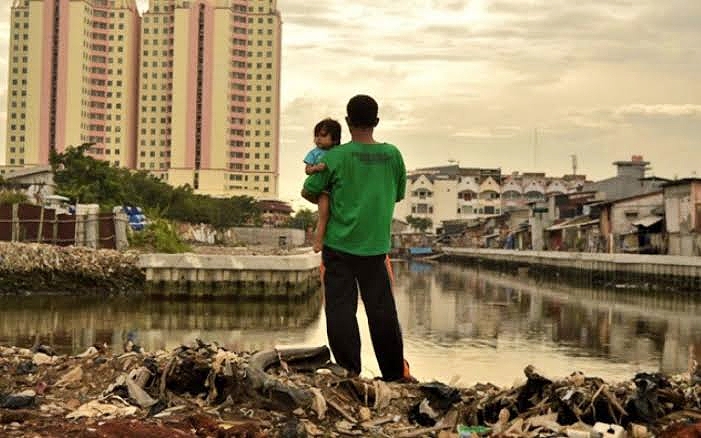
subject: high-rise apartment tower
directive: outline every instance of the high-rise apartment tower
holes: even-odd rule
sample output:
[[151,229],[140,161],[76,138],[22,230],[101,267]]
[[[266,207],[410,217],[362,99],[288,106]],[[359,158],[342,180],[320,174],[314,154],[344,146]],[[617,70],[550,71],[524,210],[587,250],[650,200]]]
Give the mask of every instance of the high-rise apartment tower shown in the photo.
[[135,0],[15,0],[12,6],[6,159],[9,166],[27,166],[47,163],[50,149],[61,151],[71,144],[95,143],[89,154],[117,165],[150,172],[175,186],[188,184],[198,192],[219,196],[246,194],[270,199],[277,196],[278,174],[281,20],[274,0],[151,0],[147,10],[140,16]]
[[14,0],[11,11],[11,32],[9,50],[8,101],[6,155],[7,164],[19,166],[47,164],[51,148],[61,152],[66,146],[95,142],[90,154],[121,166],[133,167],[135,163],[136,116],[132,110],[136,104],[139,27],[139,17],[133,0],[93,1],[53,0]]

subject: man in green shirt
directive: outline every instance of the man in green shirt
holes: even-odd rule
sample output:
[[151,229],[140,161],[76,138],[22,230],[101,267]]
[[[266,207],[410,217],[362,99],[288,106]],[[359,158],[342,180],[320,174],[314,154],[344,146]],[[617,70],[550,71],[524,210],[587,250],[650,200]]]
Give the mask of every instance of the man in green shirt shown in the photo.
[[360,337],[356,315],[359,290],[364,303],[375,353],[384,379],[388,381],[398,380],[408,376],[403,358],[403,343],[386,258],[390,248],[390,236],[394,204],[404,198],[406,183],[406,170],[401,154],[394,145],[374,141],[373,132],[379,121],[377,103],[371,96],[357,95],[348,102],[346,119],[351,135],[351,141],[331,149],[321,160],[326,166],[325,170],[309,176],[304,183],[302,197],[314,203],[322,192],[328,192],[330,199],[330,213],[325,235],[322,256],[324,270],[322,279],[325,289],[325,310],[329,344],[337,363],[356,376],[361,372]]

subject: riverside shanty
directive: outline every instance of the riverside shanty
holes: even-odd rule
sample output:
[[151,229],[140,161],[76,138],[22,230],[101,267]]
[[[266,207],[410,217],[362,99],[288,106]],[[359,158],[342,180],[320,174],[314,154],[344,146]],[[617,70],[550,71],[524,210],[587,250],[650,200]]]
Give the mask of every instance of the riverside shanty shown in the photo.
[[138,266],[138,251],[121,251],[71,246],[63,247],[54,245],[7,242],[0,242],[0,293],[15,293],[53,291],[108,294],[121,293],[143,286],[144,274]]
[[558,380],[542,375],[531,366],[525,367],[525,382],[506,389],[486,383],[462,389],[438,382],[418,383],[393,383],[347,376],[344,370],[330,362],[327,347],[264,351],[255,353],[229,351],[215,344],[197,343],[170,351],[145,352],[131,342],[114,352],[106,345],[94,345],[77,356],[57,356],[49,346],[39,345],[32,348],[0,347],[0,435],[10,437],[164,437],[325,437],[348,436],[387,437],[462,437],[473,436],[528,437],[697,437],[701,431],[701,373],[696,363],[683,375],[639,374],[629,381],[614,383],[576,373]]

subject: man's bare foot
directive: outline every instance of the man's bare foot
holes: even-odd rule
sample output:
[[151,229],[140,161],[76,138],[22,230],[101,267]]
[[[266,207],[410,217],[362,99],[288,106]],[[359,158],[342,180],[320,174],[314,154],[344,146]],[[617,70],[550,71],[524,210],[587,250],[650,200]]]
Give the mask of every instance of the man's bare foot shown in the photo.
[[319,253],[322,249],[322,243],[319,241],[318,241],[315,239],[313,243],[313,249],[315,253]]

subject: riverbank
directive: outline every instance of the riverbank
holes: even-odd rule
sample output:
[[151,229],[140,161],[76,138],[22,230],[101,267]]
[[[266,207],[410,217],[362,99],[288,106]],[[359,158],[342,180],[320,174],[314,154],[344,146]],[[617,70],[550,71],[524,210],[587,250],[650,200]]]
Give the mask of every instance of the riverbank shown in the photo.
[[620,254],[544,251],[529,251],[444,247],[442,260],[511,273],[523,273],[538,279],[549,280],[564,280],[573,284],[584,284],[602,288],[634,288],[641,290],[675,291],[697,293],[701,288],[701,258],[693,257],[658,255]]
[[0,294],[49,293],[110,295],[136,293],[158,295],[192,297],[213,296],[260,299],[295,299],[306,296],[320,285],[318,270],[320,257],[308,248],[289,250],[264,247],[240,247],[196,246],[190,254],[151,254],[133,250],[121,251],[71,246],[64,247],[45,244],[6,242],[0,242]]
[[235,297],[244,299],[275,300],[291,300],[305,298],[320,287],[319,265],[321,261],[319,255],[310,252],[291,255],[238,255],[216,254],[144,254],[139,257],[138,266],[144,270],[146,283],[144,290],[146,294],[162,296],[177,296],[185,298],[204,297]]
[[630,437],[679,437],[683,428],[701,430],[701,374],[696,364],[684,375],[639,374],[625,382],[607,382],[578,373],[559,379],[544,376],[531,366],[525,367],[525,381],[506,389],[484,382],[465,388],[443,383],[390,383],[346,376],[342,369],[329,362],[329,353],[325,347],[252,353],[227,351],[216,344],[196,343],[169,351],[145,352],[128,341],[124,346],[95,345],[76,357],[55,355],[49,346],[38,345],[31,349],[0,346],[0,435],[10,437],[40,436],[121,437],[128,436],[151,437],[173,436],[264,437],[359,436],[382,437],[457,437],[459,431],[472,431],[475,436],[590,436],[590,431],[604,427],[627,430]]
[[138,289],[144,285],[145,276],[138,263],[140,253],[133,251],[122,251],[71,246],[64,247],[45,244],[9,242],[0,242],[0,293],[9,294],[19,294],[36,292],[94,294],[106,295],[127,293]]

